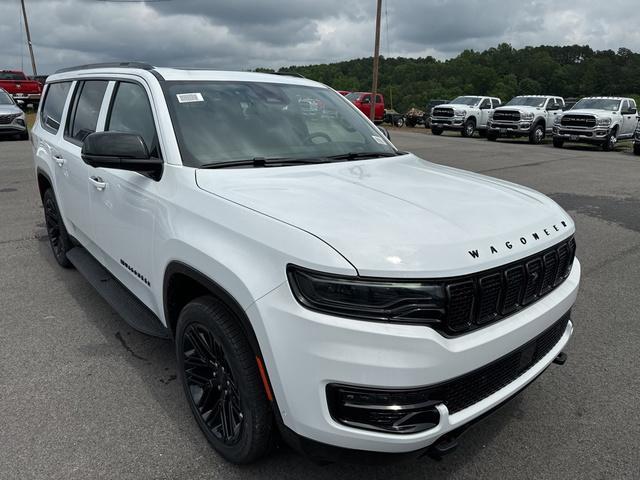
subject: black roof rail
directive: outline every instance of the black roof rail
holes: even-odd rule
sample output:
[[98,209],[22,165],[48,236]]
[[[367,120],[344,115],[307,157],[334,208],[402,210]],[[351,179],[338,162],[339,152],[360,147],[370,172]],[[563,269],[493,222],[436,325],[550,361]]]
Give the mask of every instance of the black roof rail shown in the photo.
[[57,70],[55,74],[79,70],[84,70],[100,68],[133,68],[147,70],[154,70],[155,67],[149,64],[141,62],[109,62],[105,63],[99,63],[82,65],[73,67],[69,67]]
[[278,75],[285,76],[289,76],[301,78],[305,79],[306,77],[305,78],[302,74],[294,72],[273,72],[273,74]]

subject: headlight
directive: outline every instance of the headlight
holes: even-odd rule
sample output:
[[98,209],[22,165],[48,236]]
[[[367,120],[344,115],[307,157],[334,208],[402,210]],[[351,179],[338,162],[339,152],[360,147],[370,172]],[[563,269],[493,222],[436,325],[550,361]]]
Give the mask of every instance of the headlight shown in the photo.
[[522,112],[521,115],[521,120],[523,120],[530,121],[534,119],[534,113],[532,112]]
[[598,119],[597,120],[597,126],[608,126],[610,125],[612,121],[611,118],[600,118]]
[[560,125],[561,120],[561,116],[556,116],[554,120],[554,125]]
[[307,308],[327,314],[366,320],[415,324],[437,324],[444,320],[446,292],[443,284],[413,281],[391,280],[387,281],[366,279],[355,277],[344,277],[316,272],[291,266],[288,269],[288,276],[291,288],[298,301]]
[[462,116],[462,117],[466,116],[466,110],[460,110],[456,109],[455,111],[454,109],[454,115],[457,116]]

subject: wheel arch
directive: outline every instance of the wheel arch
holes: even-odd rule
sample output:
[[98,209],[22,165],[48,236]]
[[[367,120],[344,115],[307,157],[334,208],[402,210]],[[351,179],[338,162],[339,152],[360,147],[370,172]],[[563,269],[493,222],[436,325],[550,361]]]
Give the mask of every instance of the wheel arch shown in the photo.
[[547,124],[546,119],[542,117],[538,117],[538,119],[534,120],[534,128],[539,125],[543,125],[542,126],[546,131]]
[[37,181],[40,197],[42,201],[42,199],[46,190],[50,188],[53,189],[53,183],[51,178],[48,173],[45,172],[42,168],[38,167],[36,173],[37,177]]

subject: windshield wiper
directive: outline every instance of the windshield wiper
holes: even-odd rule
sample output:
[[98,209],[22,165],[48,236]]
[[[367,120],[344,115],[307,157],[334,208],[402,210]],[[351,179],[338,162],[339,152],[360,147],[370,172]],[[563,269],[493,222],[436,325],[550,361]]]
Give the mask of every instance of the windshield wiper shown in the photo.
[[326,157],[333,160],[347,160],[364,159],[368,159],[386,157],[392,157],[400,154],[396,152],[350,152],[343,154],[335,155]]
[[244,167],[266,167],[290,165],[301,164],[312,164],[323,163],[327,161],[326,158],[298,158],[286,157],[276,158],[254,157],[256,158],[221,162],[211,163],[202,165],[198,168],[209,169]]

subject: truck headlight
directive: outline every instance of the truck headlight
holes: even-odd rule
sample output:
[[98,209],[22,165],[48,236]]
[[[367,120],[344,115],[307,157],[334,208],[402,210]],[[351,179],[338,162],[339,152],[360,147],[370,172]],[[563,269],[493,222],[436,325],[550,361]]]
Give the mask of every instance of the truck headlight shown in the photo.
[[289,282],[293,293],[300,304],[312,310],[327,314],[364,320],[412,324],[438,324],[444,319],[446,294],[444,285],[436,282],[431,283],[416,281],[367,279],[356,277],[345,277],[317,272],[290,265],[287,270]]
[[465,117],[467,113],[466,110],[456,110],[458,109],[454,110],[454,115],[456,116],[460,116]]
[[556,116],[554,120],[554,126],[559,126],[561,121],[561,116]]
[[600,118],[598,119],[597,120],[597,126],[608,126],[610,125],[612,121],[611,118]]
[[534,119],[534,113],[532,112],[522,112],[521,115],[521,120],[530,121]]

